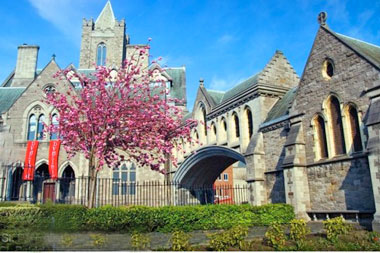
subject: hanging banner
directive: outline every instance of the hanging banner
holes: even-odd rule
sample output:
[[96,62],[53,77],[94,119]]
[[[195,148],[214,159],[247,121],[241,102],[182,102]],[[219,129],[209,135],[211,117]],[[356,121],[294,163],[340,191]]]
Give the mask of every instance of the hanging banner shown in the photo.
[[59,140],[52,140],[54,141],[50,141],[49,150],[49,172],[51,179],[56,180],[58,177],[58,161],[60,145],[61,141]]
[[37,149],[38,151],[38,146],[39,142],[37,141],[28,141],[27,146],[26,157],[25,155],[24,169],[23,173],[22,178],[24,181],[32,181],[34,178],[34,171],[36,159]]

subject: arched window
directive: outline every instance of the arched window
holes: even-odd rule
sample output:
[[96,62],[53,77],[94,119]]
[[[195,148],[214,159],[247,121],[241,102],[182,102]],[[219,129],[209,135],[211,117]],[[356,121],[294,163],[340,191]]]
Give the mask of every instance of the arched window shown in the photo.
[[54,114],[52,117],[52,125],[55,127],[56,131],[52,132],[50,138],[51,140],[55,140],[58,139],[58,133],[56,128],[58,127],[58,118],[57,114]]
[[331,125],[333,137],[333,141],[335,153],[335,155],[345,154],[346,153],[344,137],[343,130],[342,117],[341,113],[340,104],[337,98],[333,96],[330,99],[329,107],[330,113]]
[[252,114],[250,109],[246,109],[246,116],[247,118],[248,130],[249,137],[250,139],[253,133],[253,129]]
[[239,119],[236,113],[235,114],[234,112],[233,117],[235,128],[235,137],[238,138],[240,137],[239,120]]
[[227,131],[227,123],[225,119],[226,118],[222,118],[222,125],[225,132]]
[[203,105],[201,109],[202,111],[203,120],[204,126],[204,135],[207,136],[207,126],[206,115],[206,111],[204,106]]
[[325,121],[324,120],[319,114],[318,116],[314,118],[314,123],[316,134],[316,142],[317,148],[319,152],[319,158],[327,158],[328,156],[327,142],[326,135]]
[[211,128],[215,136],[217,135],[217,131],[216,127],[214,123],[212,123],[211,126]]
[[43,140],[44,138],[44,125],[45,117],[42,113],[39,117],[38,121],[37,134],[37,140]]
[[97,48],[97,60],[96,62],[98,66],[105,66],[106,60],[106,47],[105,43],[100,43]]
[[348,113],[350,125],[351,135],[353,148],[355,152],[360,151],[364,148],[362,148],[362,143],[360,131],[360,127],[359,123],[358,114],[356,108],[353,106],[349,106]]
[[113,169],[113,183],[112,194],[115,195],[135,195],[136,193],[136,168],[134,164],[132,163],[125,163],[120,166]]
[[27,139],[30,140],[35,140],[37,127],[37,122],[36,117],[33,113],[29,118],[28,127],[28,134]]

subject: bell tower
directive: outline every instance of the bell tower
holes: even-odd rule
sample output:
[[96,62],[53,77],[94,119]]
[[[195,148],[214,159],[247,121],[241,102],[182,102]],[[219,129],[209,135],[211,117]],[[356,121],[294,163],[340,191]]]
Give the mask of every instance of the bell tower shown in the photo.
[[95,22],[91,19],[83,19],[82,28],[82,34],[80,56],[79,69],[94,69],[96,65],[105,65],[109,67],[119,67],[125,58],[126,52],[126,47],[129,43],[129,38],[125,33],[126,29],[125,20],[123,19],[119,21],[115,18],[113,10],[109,0],[106,4]]

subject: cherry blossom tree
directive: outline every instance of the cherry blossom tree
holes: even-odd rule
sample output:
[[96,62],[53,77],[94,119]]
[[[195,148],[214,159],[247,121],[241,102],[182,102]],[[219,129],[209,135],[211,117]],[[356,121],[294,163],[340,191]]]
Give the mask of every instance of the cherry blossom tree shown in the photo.
[[180,100],[168,98],[168,91],[163,80],[156,80],[152,83],[152,71],[142,66],[141,59],[146,56],[149,46],[142,48],[136,48],[137,52],[131,59],[127,60],[116,71],[108,67],[98,66],[91,77],[77,74],[69,69],[63,70],[56,74],[57,78],[78,79],[80,83],[79,88],[70,87],[66,93],[55,92],[47,95],[47,103],[55,107],[58,112],[58,124],[49,127],[49,132],[58,132],[69,158],[79,153],[83,154],[88,161],[90,178],[89,195],[89,206],[93,208],[97,173],[104,168],[119,166],[122,161],[132,161],[141,166],[147,166],[156,171],[166,173],[163,165],[169,161],[176,165],[176,161],[171,152],[177,139],[184,139],[190,142],[190,134],[191,128],[197,122],[190,120],[184,123],[182,109],[173,105]]

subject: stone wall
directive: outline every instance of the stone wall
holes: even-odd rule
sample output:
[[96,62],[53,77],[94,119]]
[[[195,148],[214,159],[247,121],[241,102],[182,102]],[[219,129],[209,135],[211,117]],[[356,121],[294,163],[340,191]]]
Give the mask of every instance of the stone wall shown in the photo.
[[288,131],[282,127],[279,128],[265,133],[264,134],[264,145],[265,159],[266,171],[281,170],[282,163],[284,158],[285,158],[285,148],[284,146],[286,139]]
[[276,171],[278,172],[266,173],[265,174],[265,180],[267,192],[267,203],[286,203],[285,192],[284,180],[283,171]]
[[363,157],[364,158],[359,158],[312,166],[307,169],[307,175],[309,183],[311,206],[311,210],[351,210],[370,211],[374,210],[374,201],[372,191],[372,186],[367,158]]

